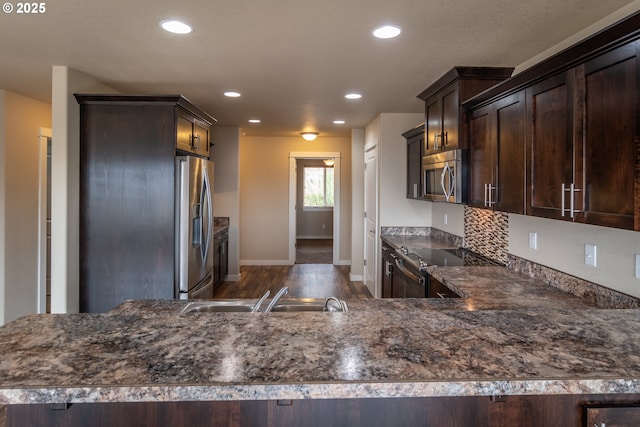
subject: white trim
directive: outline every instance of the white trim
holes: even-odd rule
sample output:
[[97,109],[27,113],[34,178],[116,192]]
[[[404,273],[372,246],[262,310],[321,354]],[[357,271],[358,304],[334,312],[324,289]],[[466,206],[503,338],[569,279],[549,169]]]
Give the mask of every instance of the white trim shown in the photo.
[[336,263],[333,264],[338,265],[346,265],[350,266],[351,265],[351,261],[349,260],[340,260]]
[[361,275],[351,275],[350,273],[350,281],[355,282],[353,281],[357,281],[362,282],[363,280],[363,276]]
[[247,265],[251,266],[258,265],[263,265],[268,266],[272,265],[276,266],[283,265],[295,265],[288,260],[240,260],[239,265]]
[[223,281],[228,282],[236,282],[241,280],[241,274],[228,274],[224,279]]
[[340,215],[341,195],[340,191],[341,185],[341,152],[290,152],[289,157],[290,161],[289,172],[289,265],[295,264],[296,249],[295,245],[296,241],[296,202],[297,190],[296,181],[297,171],[296,163],[297,159],[321,159],[334,158],[334,197],[333,220],[333,258],[332,263],[339,266],[340,230]]
[[318,239],[318,240],[323,239],[332,239],[333,237],[333,235],[299,235],[298,234],[297,239],[309,239],[313,240]]
[[41,127],[39,133],[39,167],[38,208],[38,258],[37,269],[38,273],[37,296],[37,313],[41,314],[46,313],[46,282],[47,260],[47,191],[48,184],[47,179],[47,161],[48,141],[52,136],[52,129]]

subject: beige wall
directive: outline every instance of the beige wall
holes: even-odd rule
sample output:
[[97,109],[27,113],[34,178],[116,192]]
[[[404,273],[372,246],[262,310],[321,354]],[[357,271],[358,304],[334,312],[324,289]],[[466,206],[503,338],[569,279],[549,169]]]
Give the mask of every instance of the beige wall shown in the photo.
[[41,127],[51,127],[51,105],[7,91],[0,90],[0,223],[2,237],[0,244],[0,325],[20,316],[37,312],[38,294],[38,225],[40,144],[39,137]]
[[351,138],[318,137],[314,142],[308,142],[299,137],[240,137],[240,264],[288,264],[289,251],[289,152],[341,152],[341,194],[339,260],[346,263],[350,260],[351,226]]
[[211,159],[215,162],[214,175],[214,193],[213,206],[214,216],[229,217],[230,221],[229,230],[229,268],[226,280],[231,281],[239,280],[240,276],[239,269],[239,225],[240,221],[239,188],[239,150],[240,130],[236,127],[214,127],[212,134],[213,147],[211,153]]
[[99,82],[89,75],[65,66],[54,66],[52,72],[52,223],[51,250],[51,312],[56,313],[73,313],[79,310],[79,196],[79,107],[73,95],[75,93],[115,93],[115,91]]
[[323,161],[319,159],[298,159],[297,162],[297,210],[296,208],[297,219],[296,230],[297,238],[318,238],[331,239],[333,236],[333,209],[319,211],[313,210],[304,210],[303,206],[304,188],[304,175],[303,171],[305,166],[309,166],[324,167]]

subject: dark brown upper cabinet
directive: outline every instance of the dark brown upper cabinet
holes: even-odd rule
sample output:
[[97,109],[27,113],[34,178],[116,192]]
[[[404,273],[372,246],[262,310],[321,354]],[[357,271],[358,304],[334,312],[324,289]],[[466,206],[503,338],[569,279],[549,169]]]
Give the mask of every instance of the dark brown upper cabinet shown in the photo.
[[476,67],[455,67],[417,96],[425,102],[425,134],[423,146],[423,156],[438,151],[461,148],[467,148],[466,125],[466,112],[460,105],[465,100],[489,88],[511,76],[514,68]]
[[415,128],[407,131],[402,134],[407,143],[407,190],[406,197],[410,199],[422,199],[422,190],[421,179],[422,173],[421,169],[422,165],[422,157],[425,132],[425,125],[421,124]]
[[[515,120],[506,128],[520,129],[520,115],[510,119],[497,113],[499,103],[516,94],[524,93],[525,123],[525,181],[523,186],[525,213],[529,215],[625,229],[640,230],[640,100],[639,91],[640,13],[636,13],[592,36],[464,102],[464,107],[468,109],[472,146],[470,152],[470,204],[513,212],[522,201],[520,193],[500,190],[487,202],[484,195],[493,188],[482,186],[489,176],[488,168],[497,173],[499,184],[507,179],[521,182],[512,168],[522,160],[519,154],[510,152],[515,164],[500,161],[500,151],[486,151],[485,146],[500,143],[500,136],[488,136],[501,131],[505,120]],[[497,159],[489,160],[487,152],[498,155]],[[500,197],[514,197],[505,201]]]
[[472,111],[470,120],[469,177],[469,192],[468,205],[473,206],[494,209],[502,211],[523,214],[525,207],[524,198],[525,172],[525,98],[523,92],[519,92]]
[[176,142],[176,148],[186,152],[190,154],[194,154],[203,157],[209,158],[210,152],[210,132],[211,124],[198,118],[193,114],[182,108],[176,106],[176,125],[177,129]]
[[634,229],[634,187],[635,141],[637,133],[638,42],[632,42],[545,80],[528,89],[530,131],[527,187],[530,194],[527,213],[532,215],[628,229]]

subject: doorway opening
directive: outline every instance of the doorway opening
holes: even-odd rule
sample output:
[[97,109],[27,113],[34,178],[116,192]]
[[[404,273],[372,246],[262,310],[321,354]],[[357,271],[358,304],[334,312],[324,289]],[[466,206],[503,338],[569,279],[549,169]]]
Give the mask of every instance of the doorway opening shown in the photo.
[[[291,152],[289,156],[290,160],[289,207],[289,263],[316,263],[339,264],[340,220],[340,152]],[[315,193],[310,196],[313,200],[305,202],[304,197],[304,170],[308,167],[307,176],[317,184]]]
[[297,176],[296,201],[296,264],[333,264],[333,211],[335,203],[334,192],[334,159],[296,159]]

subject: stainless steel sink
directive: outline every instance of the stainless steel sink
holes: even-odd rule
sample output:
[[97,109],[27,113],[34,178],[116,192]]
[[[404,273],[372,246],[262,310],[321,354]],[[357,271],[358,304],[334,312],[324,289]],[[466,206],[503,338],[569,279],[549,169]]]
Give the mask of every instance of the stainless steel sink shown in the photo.
[[[313,298],[295,299],[281,300],[272,308],[271,312],[348,312],[348,307],[345,301],[332,297],[327,299]],[[212,312],[250,312],[258,300],[256,299],[228,299],[226,300],[217,300],[190,302],[181,310],[180,314]],[[268,303],[269,299],[264,303]]]

